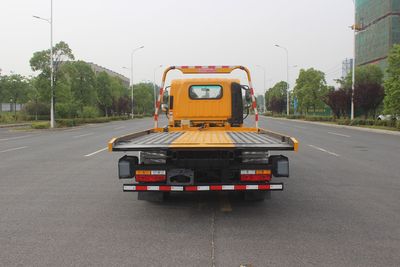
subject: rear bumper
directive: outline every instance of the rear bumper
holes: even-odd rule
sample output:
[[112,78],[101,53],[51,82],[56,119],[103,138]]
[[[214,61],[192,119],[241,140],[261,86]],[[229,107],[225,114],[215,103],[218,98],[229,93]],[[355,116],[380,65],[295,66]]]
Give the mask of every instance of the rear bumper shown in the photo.
[[251,184],[221,185],[212,185],[190,186],[181,186],[159,185],[150,185],[128,184],[123,184],[123,192],[196,192],[219,191],[282,191],[284,187],[283,183],[270,183],[268,184]]

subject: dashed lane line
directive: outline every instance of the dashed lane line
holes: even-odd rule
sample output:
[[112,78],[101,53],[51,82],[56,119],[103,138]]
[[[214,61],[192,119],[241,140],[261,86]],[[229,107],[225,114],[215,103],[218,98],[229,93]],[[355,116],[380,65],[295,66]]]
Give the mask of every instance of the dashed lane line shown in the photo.
[[25,138],[32,136],[33,135],[25,135],[23,136],[13,137],[0,139],[0,141],[8,141],[20,139]]
[[88,134],[83,134],[72,137],[74,138],[79,138],[89,136],[95,134],[93,133],[86,133]]
[[4,153],[8,152],[15,151],[27,148],[27,146],[23,146],[25,147],[20,147],[4,150],[0,151],[0,153]]
[[92,153],[85,155],[85,157],[90,157],[95,155],[108,149],[108,147],[104,147],[106,148],[103,148]]
[[333,156],[340,157],[340,155],[333,152],[332,152],[320,147],[312,145],[308,145],[311,147],[317,150],[324,152]]
[[351,136],[343,134],[332,132],[328,132],[328,134],[339,136],[343,137],[350,138]]

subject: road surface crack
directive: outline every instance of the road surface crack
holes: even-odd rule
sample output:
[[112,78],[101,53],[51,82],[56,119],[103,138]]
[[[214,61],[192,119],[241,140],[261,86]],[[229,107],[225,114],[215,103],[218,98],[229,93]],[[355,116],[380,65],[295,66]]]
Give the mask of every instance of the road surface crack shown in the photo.
[[215,264],[215,222],[216,212],[214,207],[212,214],[211,223],[211,266],[213,267],[217,266]]

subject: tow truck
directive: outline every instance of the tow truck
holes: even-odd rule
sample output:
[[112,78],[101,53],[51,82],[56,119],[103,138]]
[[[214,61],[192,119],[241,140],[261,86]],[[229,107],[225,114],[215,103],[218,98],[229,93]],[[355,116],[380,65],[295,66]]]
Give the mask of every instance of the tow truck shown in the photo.
[[[259,116],[249,68],[242,66],[171,66],[164,71],[154,115],[154,128],[114,138],[108,142],[108,151],[126,153],[118,162],[118,175],[120,179],[132,179],[131,183],[123,184],[123,192],[138,192],[138,200],[162,201],[170,192],[242,191],[246,200],[256,200],[260,201],[271,198],[271,191],[282,191],[285,184],[273,182],[273,177],[289,177],[289,159],[283,155],[276,155],[276,151],[298,151],[298,141],[294,138],[260,128],[258,124]],[[202,74],[208,78],[197,78],[175,79],[171,81],[170,86],[165,87],[168,74],[175,69],[186,75]],[[232,74],[234,70],[244,71],[248,82],[243,85],[238,78],[215,77],[217,73],[221,75]],[[167,125],[159,127],[160,110],[169,118]],[[246,126],[244,121],[249,116],[254,116],[255,127]]]

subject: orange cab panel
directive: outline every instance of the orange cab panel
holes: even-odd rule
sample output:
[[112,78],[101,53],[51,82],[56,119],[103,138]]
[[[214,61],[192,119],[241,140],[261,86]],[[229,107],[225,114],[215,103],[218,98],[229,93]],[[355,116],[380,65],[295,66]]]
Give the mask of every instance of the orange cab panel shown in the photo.
[[179,103],[179,105],[174,105],[169,112],[172,112],[174,120],[214,121],[228,120],[232,115],[231,90],[231,86],[232,82],[239,83],[239,80],[231,79],[215,78],[217,79],[196,79],[174,80],[172,81],[170,94],[173,98],[173,103]]

